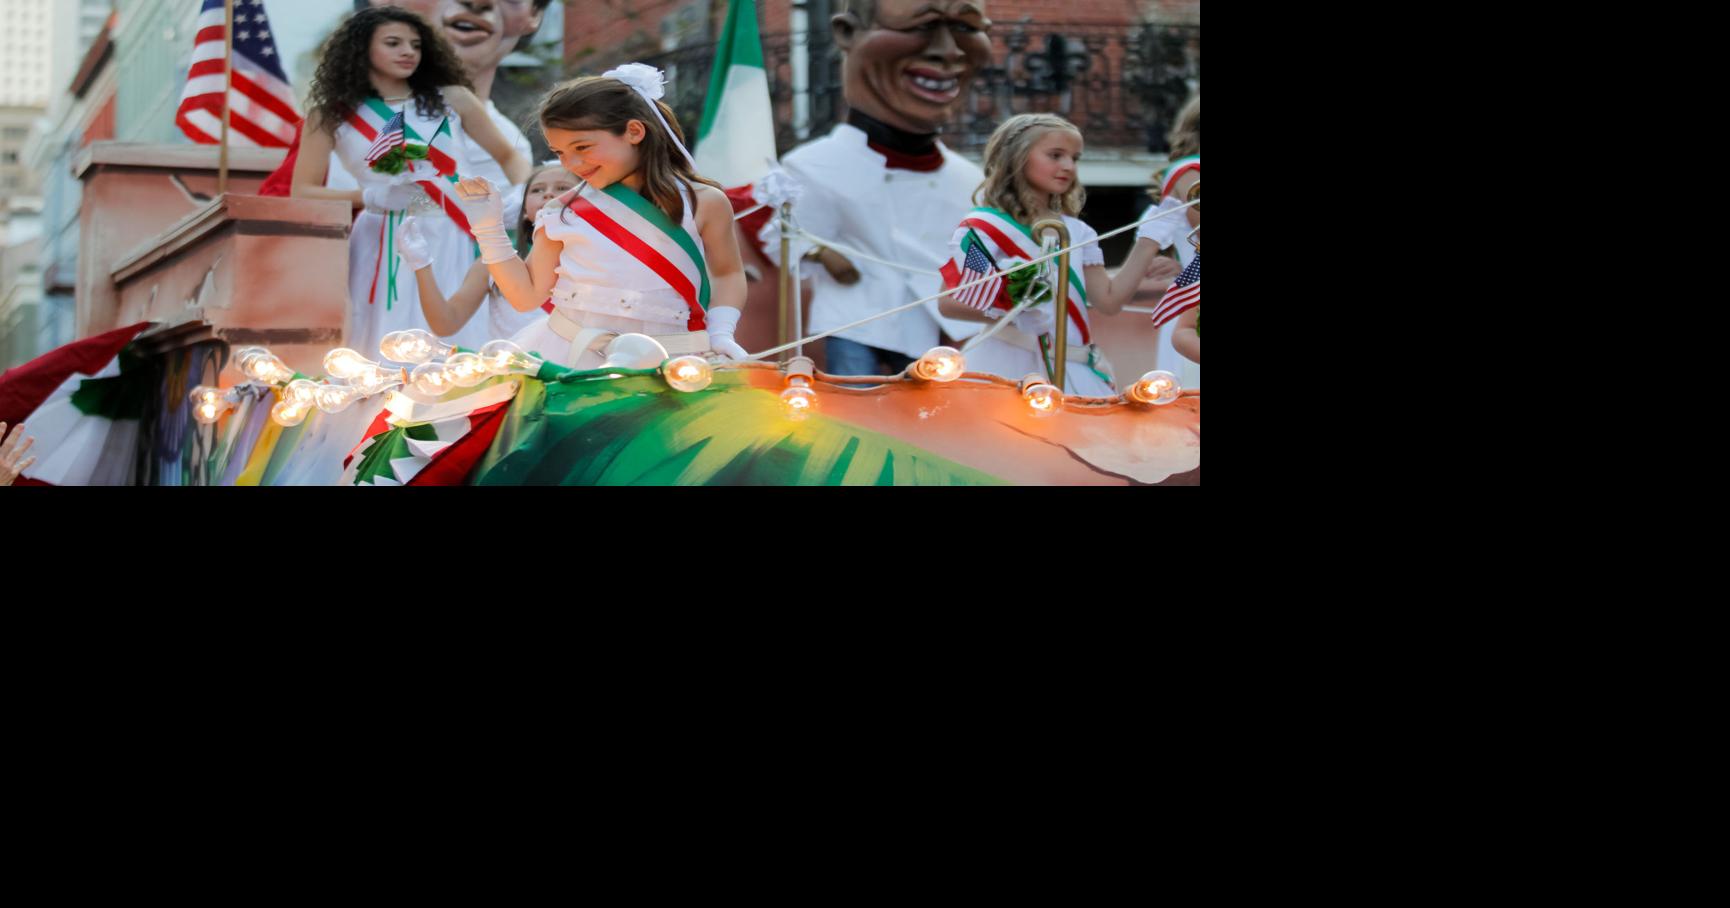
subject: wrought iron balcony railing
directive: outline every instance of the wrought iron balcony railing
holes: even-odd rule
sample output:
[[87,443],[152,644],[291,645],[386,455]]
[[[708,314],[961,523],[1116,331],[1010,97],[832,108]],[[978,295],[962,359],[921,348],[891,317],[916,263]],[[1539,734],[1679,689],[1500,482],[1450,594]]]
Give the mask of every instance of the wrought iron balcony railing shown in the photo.
[[[1180,107],[1200,83],[1200,26],[1147,23],[1064,25],[1034,22],[998,23],[992,30],[993,59],[973,82],[963,110],[945,130],[945,142],[958,150],[979,151],[999,122],[1019,112],[1059,113],[1079,126],[1091,147],[1166,152],[1166,136]],[[715,47],[712,43],[691,45],[649,57],[633,57],[668,71],[671,85],[668,99],[689,133],[694,133],[706,98]],[[822,29],[811,34],[809,93],[810,117],[809,136],[822,135],[845,111],[840,82],[840,56]],[[766,34],[762,39],[776,121],[778,150],[784,152],[801,142],[794,125],[790,35]],[[584,72],[597,72],[627,60],[596,56],[584,61]]]

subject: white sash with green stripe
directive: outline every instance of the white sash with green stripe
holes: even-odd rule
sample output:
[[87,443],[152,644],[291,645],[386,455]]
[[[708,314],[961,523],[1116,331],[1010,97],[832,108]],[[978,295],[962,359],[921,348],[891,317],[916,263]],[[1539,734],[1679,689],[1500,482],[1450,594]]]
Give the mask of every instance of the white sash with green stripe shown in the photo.
[[[585,184],[567,196],[566,207],[606,242],[676,292],[686,305],[688,330],[703,330],[703,316],[710,304],[711,288],[707,265],[699,242],[685,226],[675,223],[662,211],[638,193],[620,183],[598,190]],[[694,199],[687,198],[687,208],[694,206]]]
[[[974,208],[962,223],[961,229],[970,229],[985,242],[1005,256],[1018,256],[1028,261],[1045,255],[1030,227],[1023,225],[998,208]],[[1091,371],[1108,383],[1114,384],[1114,378],[1093,341],[1090,322],[1087,317],[1088,304],[1085,284],[1079,264],[1080,250],[1073,250],[1070,255],[1069,270],[1069,319],[1076,327],[1082,343],[1089,347],[1088,365]],[[1049,334],[1039,337],[1040,350],[1048,374],[1054,374],[1052,358],[1053,345]]]

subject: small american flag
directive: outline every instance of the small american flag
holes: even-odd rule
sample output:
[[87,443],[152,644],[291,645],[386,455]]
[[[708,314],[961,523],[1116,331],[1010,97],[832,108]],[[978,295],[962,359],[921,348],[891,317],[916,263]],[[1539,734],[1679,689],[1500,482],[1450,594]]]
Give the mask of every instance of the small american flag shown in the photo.
[[385,125],[368,151],[365,160],[369,167],[392,150],[405,144],[404,117],[403,112],[397,112]]
[[952,289],[963,284],[991,276],[991,280],[962,290],[951,295],[955,301],[974,309],[982,311],[989,309],[1003,291],[1003,279],[997,272],[994,263],[984,248],[984,244],[973,231],[969,230],[961,244],[964,254],[962,269],[956,269],[952,260],[943,271],[946,289]]
[[1184,312],[1199,305],[1200,299],[1200,252],[1184,269],[1168,289],[1157,307],[1153,316],[1154,327],[1160,327]]

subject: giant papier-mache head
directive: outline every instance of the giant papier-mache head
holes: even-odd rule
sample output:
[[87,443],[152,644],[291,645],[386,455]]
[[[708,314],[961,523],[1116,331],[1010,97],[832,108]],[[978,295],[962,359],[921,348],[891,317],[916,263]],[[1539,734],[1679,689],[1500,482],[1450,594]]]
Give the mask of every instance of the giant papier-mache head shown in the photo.
[[837,46],[845,52],[843,71],[844,94],[849,107],[897,128],[916,133],[934,133],[957,112],[975,75],[992,56],[985,0],[842,0],[841,11],[830,20]]

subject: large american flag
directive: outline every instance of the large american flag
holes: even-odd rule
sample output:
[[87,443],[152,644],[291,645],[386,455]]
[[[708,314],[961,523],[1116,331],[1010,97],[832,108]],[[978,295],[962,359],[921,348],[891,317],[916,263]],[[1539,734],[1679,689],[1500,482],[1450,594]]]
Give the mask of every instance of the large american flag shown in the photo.
[[1169,288],[1154,311],[1153,320],[1155,327],[1159,327],[1186,311],[1199,305],[1200,299],[1200,253],[1198,252],[1190,264],[1186,266]]
[[964,251],[962,267],[958,272],[951,263],[944,273],[946,289],[952,289],[963,284],[991,276],[989,280],[952,294],[952,299],[971,308],[982,311],[989,309],[998,296],[1003,284],[1003,279],[996,271],[994,263],[984,249],[984,244],[973,231],[969,230],[961,245]]
[[[262,0],[234,0],[234,27],[232,88],[229,93],[230,144],[244,146],[287,147],[294,141],[301,118],[296,109],[294,95],[280,61]],[[196,37],[187,81],[176,116],[176,122],[187,137],[200,144],[217,144],[221,135],[225,45],[224,0],[204,0],[196,22]]]
[[380,158],[395,148],[406,144],[404,114],[398,111],[384,126],[366,154],[365,161],[369,168]]

